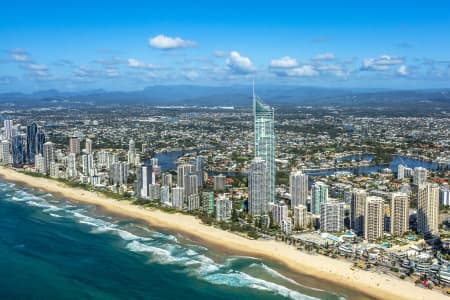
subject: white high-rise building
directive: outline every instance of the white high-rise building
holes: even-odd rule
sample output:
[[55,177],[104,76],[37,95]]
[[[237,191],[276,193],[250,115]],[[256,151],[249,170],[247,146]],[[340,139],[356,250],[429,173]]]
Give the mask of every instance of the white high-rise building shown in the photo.
[[249,198],[248,199],[248,211],[250,215],[255,216],[260,216],[266,214],[268,210],[268,204],[269,202],[267,190],[266,169],[266,165],[265,161],[260,158],[256,158],[252,160],[249,172],[248,183]]
[[226,221],[230,219],[231,218],[232,208],[232,201],[227,198],[228,197],[223,196],[219,196],[215,201],[215,205],[216,219],[218,221]]
[[7,165],[12,163],[12,156],[10,150],[11,146],[9,141],[7,140],[3,140],[1,143],[1,153],[0,151],[1,156],[1,160],[3,164]]
[[4,139],[10,141],[11,141],[13,134],[13,120],[7,119],[8,120],[4,120]]
[[94,164],[93,155],[91,154],[86,154],[82,155],[82,171],[83,175],[88,176],[92,176],[94,172]]
[[127,184],[129,172],[129,165],[125,162],[116,162],[111,165],[111,166],[109,174],[110,176],[110,183],[114,185],[123,185]]
[[358,235],[363,235],[364,229],[364,223],[365,205],[367,194],[365,190],[361,189],[354,189],[351,194],[351,198],[350,221],[350,226],[354,231]]
[[417,231],[420,233],[438,233],[439,213],[439,186],[436,184],[427,184],[425,185],[420,185],[418,191],[418,200],[417,223]]
[[422,167],[415,167],[414,170],[413,183],[417,185],[421,185],[426,183],[427,182],[428,170]]
[[184,207],[184,188],[182,187],[177,186],[172,189],[172,206],[175,208],[179,209],[183,209]]
[[330,202],[324,202],[319,205],[321,206],[320,213],[320,227],[321,231],[328,232],[341,232],[345,230],[344,223],[344,202],[328,201]]
[[277,203],[273,203],[273,202],[268,205],[270,206],[272,213],[272,220],[274,224],[279,225],[281,224],[282,220],[288,218],[288,206],[284,203],[281,202]]
[[449,186],[441,186],[439,192],[439,199],[440,205],[446,206],[450,206],[450,190]]
[[299,205],[295,207],[294,208],[294,228],[305,228],[309,226],[310,224],[310,219],[307,211],[307,207],[304,205]]
[[290,177],[289,183],[290,183],[291,207],[297,207],[298,205],[302,205],[306,206],[307,202],[308,192],[308,176],[300,171],[291,172]]
[[133,165],[135,165],[136,161],[136,154],[135,141],[132,139],[131,138],[129,142],[128,159],[128,164]]
[[397,236],[401,236],[409,230],[409,199],[408,195],[404,193],[397,192],[391,194],[391,204],[390,215],[391,213],[390,222],[390,231],[392,235]]
[[74,153],[69,153],[67,157],[67,161],[66,176],[68,178],[73,178],[77,177],[78,174],[76,166],[76,154]]
[[192,195],[198,195],[198,178],[197,174],[194,174],[193,173],[185,175],[184,181],[185,197],[188,197]]
[[45,165],[45,161],[43,156],[39,153],[35,156],[35,163],[36,171],[41,174],[46,174]]
[[85,144],[85,150],[87,154],[91,154],[93,151],[93,141],[91,139],[87,138],[86,137]]
[[165,186],[163,185],[170,187],[172,187],[172,181],[173,183],[172,174],[168,173],[163,173],[162,178],[162,185]]
[[404,172],[405,168],[405,166],[401,164],[398,165],[397,179],[400,180],[404,178],[405,176]]
[[221,191],[225,190],[225,184],[226,176],[222,175],[224,174],[220,174],[215,176],[214,177],[214,191]]
[[292,222],[292,218],[288,217],[287,218],[282,220],[280,224],[280,227],[281,231],[288,235],[292,233],[292,227],[293,229]]
[[152,171],[150,166],[142,166],[142,180],[141,197],[146,198],[150,197],[149,192],[149,184],[151,184],[152,175]]
[[150,184],[149,187],[149,198],[153,200],[160,200],[161,192],[161,188],[160,184]]
[[185,183],[188,174],[194,173],[194,169],[193,165],[187,164],[182,164],[184,165],[179,165],[177,168],[177,185],[181,187],[185,187]]
[[43,146],[43,153],[45,168],[45,174],[49,174],[50,172],[50,167],[52,162],[55,162],[55,147],[54,143],[50,142],[46,142]]
[[370,242],[374,242],[378,239],[383,237],[384,223],[384,202],[381,197],[373,196],[368,196],[366,199],[364,225],[364,238]]
[[169,186],[165,185],[163,185],[161,186],[160,195],[160,201],[165,205],[169,206],[171,205],[170,196],[170,190]]
[[[192,194],[188,196],[187,197],[187,202],[186,200],[187,206],[188,211],[191,211],[196,210],[200,208],[200,196],[197,194]],[[195,176],[197,176],[196,174]]]

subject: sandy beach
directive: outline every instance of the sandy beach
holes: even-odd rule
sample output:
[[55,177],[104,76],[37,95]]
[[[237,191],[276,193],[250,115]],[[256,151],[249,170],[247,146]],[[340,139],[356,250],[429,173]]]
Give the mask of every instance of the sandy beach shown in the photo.
[[450,299],[441,293],[415,286],[411,283],[373,272],[360,270],[351,270],[351,264],[346,262],[319,255],[311,255],[298,251],[293,247],[276,241],[250,240],[220,229],[201,224],[200,220],[194,217],[177,213],[171,214],[155,209],[144,208],[134,205],[127,201],[120,201],[106,197],[100,194],[66,186],[56,181],[43,178],[30,176],[4,167],[0,167],[0,174],[6,181],[19,182],[31,187],[59,194],[73,200],[97,205],[113,213],[142,220],[153,226],[185,234],[207,243],[227,250],[237,254],[243,254],[273,260],[278,262],[299,274],[304,274],[353,289],[362,292],[378,299],[416,299],[427,300]]

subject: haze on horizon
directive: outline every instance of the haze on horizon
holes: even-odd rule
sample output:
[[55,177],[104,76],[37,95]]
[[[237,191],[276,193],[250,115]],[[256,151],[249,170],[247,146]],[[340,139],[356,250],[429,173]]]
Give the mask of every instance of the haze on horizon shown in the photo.
[[450,3],[443,1],[423,2],[419,4],[406,1],[378,1],[372,6],[355,1],[346,1],[344,5],[337,1],[323,1],[318,4],[296,1],[278,1],[271,4],[254,2],[220,1],[213,5],[206,1],[196,1],[195,6],[178,0],[167,3],[150,3],[146,1],[128,1],[119,5],[106,1],[80,1],[61,4],[56,1],[37,1],[33,3],[4,2],[0,14],[0,92],[29,92],[48,89],[75,91],[98,89],[113,90],[138,90],[150,85],[171,85],[176,84],[225,86],[250,82],[253,78],[260,84],[337,87],[413,89],[422,88],[450,88],[450,41],[448,37],[450,26]]

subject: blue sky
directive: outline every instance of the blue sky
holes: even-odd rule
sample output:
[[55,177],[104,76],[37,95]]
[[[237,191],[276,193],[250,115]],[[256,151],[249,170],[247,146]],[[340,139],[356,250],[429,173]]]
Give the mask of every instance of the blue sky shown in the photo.
[[101,88],[108,90],[137,90],[149,85],[163,84],[229,85],[250,82],[253,77],[259,84],[283,84],[334,87],[371,87],[407,89],[418,88],[450,87],[450,1],[422,1],[418,4],[407,1],[368,1],[364,4],[359,1],[244,1],[115,1],[80,1],[8,1],[3,3],[0,12],[0,92],[19,91],[27,92],[53,88],[68,91],[87,90]]

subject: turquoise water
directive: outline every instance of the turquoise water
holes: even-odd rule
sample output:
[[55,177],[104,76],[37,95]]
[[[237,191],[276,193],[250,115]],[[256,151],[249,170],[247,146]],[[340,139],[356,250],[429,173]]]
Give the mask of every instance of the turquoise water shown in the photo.
[[310,288],[299,280],[294,280],[279,273],[277,268],[269,263],[255,258],[225,255],[199,245],[181,236],[150,228],[137,221],[109,215],[94,206],[76,204],[61,198],[10,183],[0,182],[0,299],[211,299],[343,299],[343,291],[329,286]]

